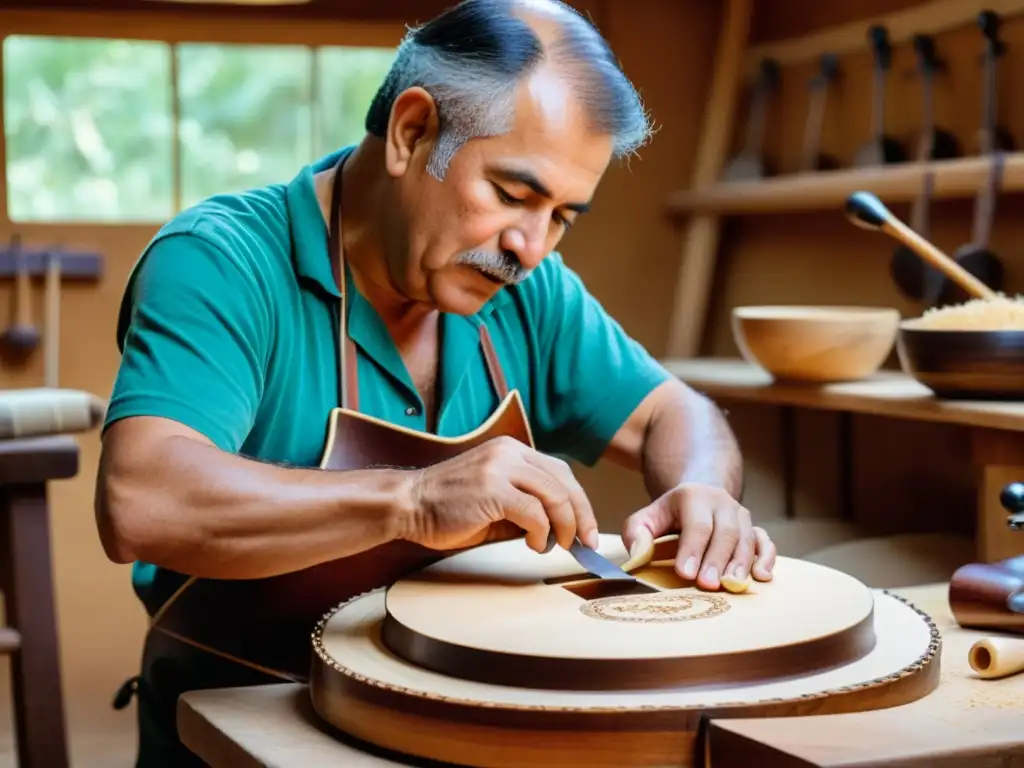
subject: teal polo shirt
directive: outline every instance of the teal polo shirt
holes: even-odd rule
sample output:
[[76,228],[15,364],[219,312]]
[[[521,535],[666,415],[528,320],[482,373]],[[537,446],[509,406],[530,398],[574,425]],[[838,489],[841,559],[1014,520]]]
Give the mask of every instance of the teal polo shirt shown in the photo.
[[[210,198],[179,214],[159,231],[135,264],[124,293],[116,332],[121,357],[103,430],[121,418],[144,415],[166,417],[202,433],[221,449],[264,461],[314,467],[321,461],[330,409],[338,406],[338,294],[327,246],[327,229],[314,192],[313,174],[332,167],[348,147],[304,167],[291,182]],[[441,321],[437,435],[458,436],[479,427],[499,405],[479,343],[479,324],[486,323],[510,387],[520,391],[538,450],[593,465],[640,400],[670,375],[608,315],[558,253],[552,253],[521,285],[504,288],[474,316],[444,315]],[[348,328],[357,350],[360,411],[406,428],[425,430],[424,405],[382,320],[355,287],[348,274]],[[160,569],[138,562],[132,571],[135,589],[151,611],[181,581],[179,574],[166,575],[159,590]]]

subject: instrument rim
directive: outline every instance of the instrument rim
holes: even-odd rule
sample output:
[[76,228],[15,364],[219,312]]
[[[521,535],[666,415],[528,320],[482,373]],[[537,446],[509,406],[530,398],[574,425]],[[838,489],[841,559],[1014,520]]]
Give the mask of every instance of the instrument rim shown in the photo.
[[[929,632],[929,643],[917,660],[887,675],[862,682],[790,697],[777,697],[755,700],[740,700],[719,702],[713,705],[644,705],[639,707],[623,706],[575,706],[540,704],[497,704],[476,699],[434,694],[374,679],[350,669],[329,654],[323,644],[323,634],[329,621],[348,605],[381,592],[386,592],[387,587],[381,587],[354,596],[341,602],[321,617],[311,633],[314,666],[320,664],[358,684],[383,692],[428,702],[432,701],[449,705],[476,709],[485,708],[490,712],[523,712],[607,715],[613,714],[706,712],[710,710],[747,709],[761,706],[808,702],[844,695],[890,684],[920,674],[932,665],[938,663],[942,646],[941,631],[933,618],[908,599],[883,588],[873,588],[872,592],[890,597],[912,610],[925,624]],[[316,669],[310,676],[310,686],[315,685]]]

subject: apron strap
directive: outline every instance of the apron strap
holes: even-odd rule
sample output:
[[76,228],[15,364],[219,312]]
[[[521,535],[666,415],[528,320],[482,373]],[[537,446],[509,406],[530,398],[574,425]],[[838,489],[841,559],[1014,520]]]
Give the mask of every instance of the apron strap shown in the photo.
[[[338,334],[339,344],[339,374],[338,378],[339,392],[338,400],[343,408],[358,411],[358,393],[357,354],[355,346],[347,331],[346,286],[344,267],[344,256],[339,234],[342,193],[342,169],[347,155],[336,164],[330,204],[328,246],[333,274],[340,294]],[[490,379],[499,399],[503,400],[510,391],[497,354],[486,325],[481,324],[479,333],[481,346]]]
[[338,331],[339,351],[338,400],[343,408],[358,411],[358,383],[357,366],[358,360],[355,346],[347,331],[346,283],[344,270],[343,253],[339,233],[340,227],[342,172],[344,157],[336,165],[332,188],[328,244],[333,275],[340,294]]
[[500,364],[499,358],[486,325],[481,324],[479,331],[481,345],[489,375],[493,386],[498,396],[499,400],[503,400],[509,394],[509,388]]

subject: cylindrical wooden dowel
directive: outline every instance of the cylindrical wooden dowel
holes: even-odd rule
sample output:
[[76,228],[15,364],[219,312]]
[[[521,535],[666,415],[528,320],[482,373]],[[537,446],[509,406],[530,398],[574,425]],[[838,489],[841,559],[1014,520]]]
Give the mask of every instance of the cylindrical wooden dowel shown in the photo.
[[981,677],[985,679],[992,679],[1004,677],[1024,671],[1024,639],[1020,638],[998,637],[988,637],[976,642],[970,649],[968,655],[968,662],[971,668]]

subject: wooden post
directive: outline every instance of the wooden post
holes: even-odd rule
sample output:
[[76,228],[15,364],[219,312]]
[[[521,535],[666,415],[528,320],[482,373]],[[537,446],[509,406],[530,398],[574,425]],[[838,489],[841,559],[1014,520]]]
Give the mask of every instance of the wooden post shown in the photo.
[[976,428],[972,430],[972,452],[975,465],[978,471],[976,536],[978,561],[989,563],[1024,554],[1024,534],[1011,530],[1007,524],[1008,511],[1000,505],[1000,495],[1004,487],[1014,482],[1024,482],[1024,435],[1018,432]]
[[[735,121],[736,99],[743,74],[743,65],[753,0],[726,0],[712,83],[697,148],[693,186],[699,188],[716,183],[726,160]],[[692,218],[684,240],[681,263],[669,333],[668,357],[691,357],[697,355],[704,329],[720,233],[720,218],[712,213],[698,213]]]

